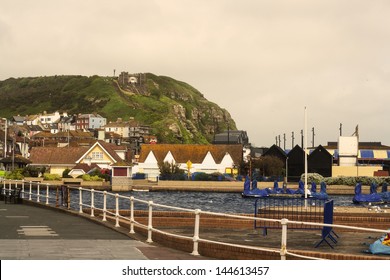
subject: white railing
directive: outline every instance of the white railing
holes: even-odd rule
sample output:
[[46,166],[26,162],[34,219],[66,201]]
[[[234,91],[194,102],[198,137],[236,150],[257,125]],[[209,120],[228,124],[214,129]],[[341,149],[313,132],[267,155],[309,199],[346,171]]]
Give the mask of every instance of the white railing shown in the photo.
[[[21,180],[3,180],[0,183],[0,188],[7,190],[14,188],[21,188],[21,198],[32,201],[42,203],[40,199],[44,199],[46,205],[53,204],[57,207],[63,207],[72,208],[71,204],[76,204],[74,208],[82,215],[84,207],[90,209],[90,216],[95,218],[95,210],[100,210],[102,213],[102,221],[107,221],[107,215],[111,215],[115,221],[115,227],[120,227],[120,221],[129,221],[129,233],[134,235],[136,226],[147,230],[147,243],[153,243],[153,232],[188,240],[192,240],[193,246],[192,255],[199,255],[198,246],[200,241],[211,243],[255,250],[280,254],[281,260],[285,260],[287,255],[307,259],[320,259],[318,258],[292,253],[287,250],[287,240],[288,224],[292,224],[316,226],[322,227],[327,226],[338,228],[361,231],[381,233],[389,233],[387,230],[330,224],[296,221],[285,219],[271,219],[205,211],[198,209],[190,209],[159,204],[149,201],[138,199],[130,195],[130,197],[104,191],[99,191],[92,189],[88,189],[66,186],[51,186],[37,182],[29,182]],[[255,221],[255,220],[273,222],[281,224],[281,238],[280,249],[276,249],[228,243],[200,238],[200,218],[202,214],[210,216],[217,216],[221,217]],[[172,233],[155,228],[152,223],[153,219],[153,208],[161,208],[184,212],[193,213],[195,217],[194,222],[194,231],[191,237]],[[148,219],[147,225],[137,222],[134,216],[134,202],[147,205]],[[62,204],[59,203],[60,197],[60,188],[65,188],[68,193],[72,190],[78,191],[78,201],[71,201],[68,194],[66,202],[62,196]],[[119,203],[121,199],[129,202],[129,208],[121,210],[130,210],[130,216],[124,216],[120,214]],[[114,199],[115,205],[113,210],[107,208],[107,201],[110,197]],[[96,195],[100,195],[102,207],[100,209],[96,204]],[[85,193],[89,193],[89,200],[83,199]],[[29,196],[26,199],[25,195]]]

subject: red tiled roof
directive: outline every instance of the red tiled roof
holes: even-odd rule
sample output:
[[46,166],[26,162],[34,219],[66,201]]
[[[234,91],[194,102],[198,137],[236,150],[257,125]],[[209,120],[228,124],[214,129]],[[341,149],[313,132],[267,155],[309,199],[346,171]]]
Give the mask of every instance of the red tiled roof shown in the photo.
[[100,169],[98,165],[96,163],[92,163],[89,165],[85,163],[80,163],[73,167],[73,170],[78,169],[82,170],[86,173],[87,173],[91,170],[95,168],[96,168]]
[[74,164],[82,155],[88,151],[89,147],[66,147],[62,148],[54,147],[32,147],[30,154],[30,161],[34,164]]
[[216,163],[220,163],[225,155],[229,153],[233,160],[235,164],[239,164],[242,160],[243,146],[241,145],[207,145],[185,144],[143,144],[141,147],[139,162],[144,162],[146,158],[151,151],[153,152],[156,158],[159,163],[163,162],[164,159],[170,150],[176,162],[180,163],[184,163],[189,160],[193,163],[202,163],[204,159],[208,152],[210,152],[214,159]]

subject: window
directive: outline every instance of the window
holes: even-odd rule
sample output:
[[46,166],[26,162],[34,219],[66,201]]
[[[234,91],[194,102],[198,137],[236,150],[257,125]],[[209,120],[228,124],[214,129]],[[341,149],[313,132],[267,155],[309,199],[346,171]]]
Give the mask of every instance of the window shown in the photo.
[[101,160],[103,159],[103,152],[92,152],[92,159]]

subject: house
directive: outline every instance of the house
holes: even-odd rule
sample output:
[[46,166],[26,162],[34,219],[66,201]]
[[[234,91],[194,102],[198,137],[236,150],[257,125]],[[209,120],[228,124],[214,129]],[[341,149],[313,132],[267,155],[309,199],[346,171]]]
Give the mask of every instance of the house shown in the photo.
[[61,132],[72,131],[76,130],[76,117],[72,115],[73,116],[65,116],[60,119],[58,123],[58,131]]
[[13,116],[11,120],[11,122],[15,124],[15,125],[22,126],[25,122],[25,117],[19,116],[20,115],[16,116]]
[[28,126],[34,126],[39,125],[40,121],[39,123],[39,115],[28,115],[25,117],[25,121]]
[[122,120],[122,118],[118,118],[117,121],[113,122],[110,122],[103,127],[105,131],[105,132],[109,133],[113,132],[114,133],[119,134],[122,139],[129,139],[130,133],[130,127],[129,123]]
[[121,162],[125,163],[128,157],[126,153],[126,148],[124,147],[114,145],[100,141],[96,141],[93,145],[87,146],[82,146],[74,147],[70,146],[61,148],[57,147],[35,147],[31,149],[30,156],[31,166],[48,167],[50,174],[57,174],[61,176],[65,169],[73,169],[79,164],[84,164],[91,165],[95,164],[102,169],[111,169],[112,165]]
[[140,123],[133,118],[130,118],[129,123],[129,137],[132,138],[137,139],[137,141],[140,137],[144,137],[149,135],[150,133],[150,126],[140,124]]
[[[45,128],[49,128],[51,124],[58,123],[62,115],[57,111],[53,113],[49,114],[45,111],[42,115],[39,116],[39,123]],[[67,113],[63,113],[63,116],[67,116]]]
[[157,178],[160,174],[159,168],[159,164],[166,162],[178,164],[179,168],[190,172],[191,173],[198,172],[213,173],[217,172],[221,173],[225,173],[227,168],[228,169],[239,167],[243,159],[243,145],[207,145],[185,144],[145,144],[141,146],[141,151],[139,156],[138,165],[133,168],[133,173],[138,172],[147,174],[148,178],[151,179]]
[[98,114],[79,114],[77,117],[76,126],[76,130],[83,130],[98,129],[106,125],[107,121],[107,119]]
[[62,147],[70,145],[73,146],[89,146],[96,141],[94,138],[93,133],[89,132],[79,131],[75,131],[59,132],[54,134],[46,131],[43,131],[38,133],[31,137],[31,146],[41,146],[46,147],[50,146],[57,147]]

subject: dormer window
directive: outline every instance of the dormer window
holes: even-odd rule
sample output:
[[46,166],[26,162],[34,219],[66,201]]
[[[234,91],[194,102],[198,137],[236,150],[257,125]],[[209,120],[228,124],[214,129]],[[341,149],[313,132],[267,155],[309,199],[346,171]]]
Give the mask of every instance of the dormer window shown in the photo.
[[103,158],[103,152],[92,152],[92,159],[97,160],[102,160]]

